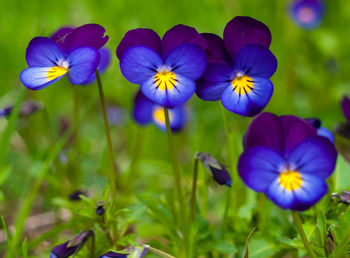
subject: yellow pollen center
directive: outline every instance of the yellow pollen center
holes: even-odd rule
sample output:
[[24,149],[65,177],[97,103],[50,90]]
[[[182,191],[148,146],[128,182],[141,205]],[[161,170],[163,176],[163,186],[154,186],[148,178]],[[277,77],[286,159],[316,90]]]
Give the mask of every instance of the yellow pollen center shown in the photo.
[[[164,109],[161,107],[157,108],[153,111],[153,117],[155,121],[161,124],[165,124],[166,120],[165,121]],[[171,122],[172,115],[171,111],[169,109],[169,119]]]
[[68,68],[66,68],[58,66],[53,66],[55,67],[52,67],[48,70],[47,75],[46,74],[48,80],[50,80],[50,81],[55,79],[63,75],[67,72]]
[[253,82],[251,77],[244,75],[242,76],[238,76],[233,79],[231,83],[236,93],[240,95],[249,93],[253,88]]
[[165,70],[159,72],[154,76],[155,84],[157,85],[158,89],[163,91],[172,89],[176,84],[177,80],[175,75],[173,72]]
[[280,174],[279,177],[279,182],[282,187],[289,191],[295,190],[301,187],[302,181],[302,179],[300,173],[297,171],[292,171],[286,170],[286,171]]

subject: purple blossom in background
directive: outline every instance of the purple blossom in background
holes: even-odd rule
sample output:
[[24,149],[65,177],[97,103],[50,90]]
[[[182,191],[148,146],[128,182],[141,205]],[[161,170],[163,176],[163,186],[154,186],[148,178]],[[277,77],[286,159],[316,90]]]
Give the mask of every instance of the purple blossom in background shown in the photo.
[[[38,102],[32,101],[27,101],[23,103],[22,104],[19,112],[19,116],[22,117],[24,117],[29,116],[35,113],[39,110],[42,109],[42,104]],[[0,117],[9,117],[11,114],[14,106],[12,105],[10,106],[8,106],[2,109],[0,109]]]
[[269,113],[263,113],[255,118],[249,127],[244,137],[243,143],[245,151],[239,158],[238,167],[238,171],[240,176],[247,186],[258,192],[264,192],[269,199],[282,208],[301,211],[308,209],[319,201],[326,193],[328,189],[326,179],[333,173],[336,163],[337,153],[331,141],[326,138],[321,136],[317,136],[317,131],[311,124],[295,116],[283,116],[279,117]]
[[254,116],[263,110],[269,101],[273,93],[273,85],[269,78],[275,73],[277,66],[277,61],[275,57],[268,48],[271,42],[271,34],[268,27],[264,24],[250,17],[235,17],[226,26],[224,32],[223,39],[214,34],[206,33],[201,35],[207,40],[208,46],[206,52],[209,63],[203,76],[198,82],[196,93],[201,99],[209,101],[215,101],[220,100],[226,109],[243,116]]
[[148,246],[146,245],[142,245],[144,246],[136,246],[128,248],[126,251],[110,251],[106,253],[99,257],[100,258],[112,258],[116,257],[123,258],[143,258],[146,254],[148,250]]
[[290,12],[294,22],[302,28],[307,29],[313,29],[319,26],[323,18],[325,9],[325,5],[323,1],[321,0],[296,0],[291,3],[290,8]]
[[[134,103],[133,114],[134,119],[139,125],[143,126],[148,124],[152,122],[160,129],[166,132],[166,126],[164,112],[164,108],[161,106],[155,103],[149,99],[140,91],[138,91],[135,97]],[[179,107],[172,108],[168,110],[169,114],[169,119],[171,130],[175,132],[182,130],[186,122],[186,111],[184,105]]]
[[193,28],[183,25],[177,25],[165,33],[162,39],[152,30],[148,29],[137,29],[128,31],[118,46],[116,53],[120,61],[120,66],[123,76],[130,82],[136,84],[141,85],[141,90],[146,97],[161,106],[169,108],[173,108],[183,105],[194,94],[196,86],[195,81],[201,77],[205,69],[207,63],[207,59],[203,50],[206,48],[207,44],[203,37]]

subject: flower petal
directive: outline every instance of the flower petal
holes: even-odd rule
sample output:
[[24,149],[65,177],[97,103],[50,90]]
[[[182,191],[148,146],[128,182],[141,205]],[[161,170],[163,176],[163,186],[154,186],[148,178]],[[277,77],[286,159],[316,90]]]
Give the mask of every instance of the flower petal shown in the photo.
[[172,71],[176,73],[186,77],[192,80],[196,80],[200,78],[204,72],[206,67],[207,61],[206,55],[202,49],[196,45],[192,44],[182,44],[171,51],[165,60],[165,64],[170,67]]
[[63,27],[59,29],[50,36],[50,40],[51,39],[56,42],[56,43],[60,48],[63,53],[66,53],[67,49],[68,39],[67,41],[69,34],[75,29],[72,27]]
[[320,137],[321,136],[328,138],[334,145],[334,141],[335,141],[333,133],[328,129],[324,127],[319,127],[321,128],[317,129],[317,133]]
[[226,88],[222,95],[221,100],[226,109],[230,110],[230,111],[243,116],[253,116],[261,112],[265,107],[268,103],[272,95],[273,91],[273,85],[271,81],[265,78],[261,77],[251,77],[252,81],[252,88],[249,92],[244,88],[237,89],[232,86]]
[[157,33],[150,29],[138,28],[140,29],[129,30],[125,35],[119,44],[117,48],[116,53],[118,58],[121,59],[123,54],[127,48],[135,46],[144,46],[149,48],[153,50],[160,55],[161,53],[161,40]]
[[337,156],[337,152],[333,145],[327,138],[320,136],[313,136],[308,138],[299,144],[291,153],[287,158],[289,166],[289,170],[294,170],[299,172],[302,174],[309,174],[317,176],[321,178],[325,179],[331,175],[334,170],[336,162]]
[[284,154],[284,140],[283,127],[279,117],[273,114],[265,112],[257,116],[251,123],[249,127],[244,136],[243,143],[244,149],[246,150],[255,146],[264,146],[273,149],[282,155]]
[[91,47],[97,49],[101,48],[105,45],[109,38],[109,37],[104,35],[105,33],[105,28],[100,25],[96,24],[86,24],[77,28],[69,35],[68,42],[68,49],[67,53],[69,53],[81,47]]
[[316,175],[304,174],[302,174],[302,182],[301,187],[293,191],[294,195],[295,195],[296,201],[291,209],[294,210],[303,211],[309,208],[315,204],[326,194],[328,189],[327,184],[326,184],[324,179],[321,178]]
[[258,192],[264,192],[269,187],[270,183],[278,177],[279,173],[285,166],[285,162],[282,156],[275,151],[271,149],[264,147],[259,146],[247,149],[240,157],[238,163],[238,172],[245,184],[254,190]]
[[90,47],[81,47],[71,52],[67,58],[69,65],[69,71],[68,76],[69,80],[73,85],[77,85],[82,84],[87,82],[87,81],[96,70],[99,63],[99,59],[100,59],[98,51],[94,48]]
[[247,75],[252,76],[256,76],[270,78],[275,72],[277,68],[277,60],[270,50],[264,47],[257,45],[248,45],[238,52],[234,61],[234,70],[237,72],[242,72]]
[[120,68],[123,75],[129,82],[136,84],[141,84],[145,82],[154,76],[157,72],[158,67],[162,66],[163,62],[160,56],[153,50],[149,48],[142,46],[134,46],[136,47],[131,47],[125,50],[120,60]]
[[177,106],[181,106],[183,104],[189,99],[190,99],[194,92],[196,86],[194,82],[186,77],[179,74],[175,74],[177,81],[171,89],[166,89],[162,90],[156,83],[155,79],[153,76],[141,85],[141,90],[145,96],[161,106],[169,108],[173,108]]
[[270,185],[268,187],[266,193],[267,197],[271,200],[277,205],[283,209],[290,209],[295,206],[296,202],[296,198],[292,191],[286,189],[282,186],[281,185],[279,181],[279,180],[278,176],[276,179],[272,181]]
[[[184,126],[186,121],[185,112],[185,108],[182,106],[178,107],[177,107],[170,109],[168,109],[169,115],[170,126],[172,131],[177,132],[175,131],[180,131]],[[162,106],[156,105],[153,107],[152,114],[152,119],[155,125],[160,129],[164,131],[166,131],[166,126],[164,113],[164,109]]]
[[349,125],[350,123],[350,100],[347,96],[343,96],[342,100],[341,101],[341,107],[343,114],[346,119]]
[[294,148],[300,144],[302,142],[309,137],[318,135],[317,134],[317,132],[315,128],[308,122],[298,117],[290,115],[280,116],[280,120],[281,122],[283,127],[284,137],[284,151],[285,155],[287,155],[294,150]]
[[162,40],[161,44],[162,48],[162,56],[165,57],[174,49],[179,46],[185,43],[189,43],[197,45],[203,50],[205,50],[207,46],[207,43],[205,39],[192,27],[180,24],[175,26],[166,32],[163,37]]
[[55,82],[64,76],[68,71],[68,70],[60,67],[54,66],[56,67],[31,67],[26,69],[21,72],[20,77],[21,80],[24,85],[28,88],[32,90],[38,90],[46,87]]
[[155,103],[150,100],[139,90],[136,95],[135,97],[134,104],[133,113],[133,117],[137,123],[141,125],[145,125],[151,122],[152,120],[152,112],[155,105]]
[[[101,74],[106,70],[110,63],[110,51],[106,48],[104,47],[98,50],[100,57],[99,66],[98,64],[98,69]],[[83,84],[89,84],[95,81],[96,79],[96,75],[93,73],[86,83]]]
[[204,100],[215,101],[220,99],[225,89],[230,86],[233,78],[234,74],[233,68],[225,64],[219,64],[209,63],[205,71],[203,76],[197,82],[196,95],[197,93],[198,97]]
[[26,53],[26,60],[29,67],[47,67],[56,66],[59,61],[64,60],[63,54],[58,45],[52,40],[48,38],[44,37],[36,37],[31,40],[27,48]]
[[244,47],[249,44],[255,44],[260,45],[266,48],[269,48],[271,41],[271,34],[269,28],[265,24],[250,17],[237,16],[230,21],[226,26],[224,30],[224,41],[226,48],[230,55],[232,60],[238,52]]
[[215,63],[230,64],[230,59],[229,55],[226,50],[223,39],[222,39],[218,36],[216,34],[208,33],[201,33],[202,37],[207,41],[207,45],[208,45],[205,51],[207,55],[208,61],[208,63]]

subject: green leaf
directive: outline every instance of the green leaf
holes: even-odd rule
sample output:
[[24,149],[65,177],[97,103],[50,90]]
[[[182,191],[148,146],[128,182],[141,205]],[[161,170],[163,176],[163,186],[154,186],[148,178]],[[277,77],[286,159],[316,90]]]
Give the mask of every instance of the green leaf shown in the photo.
[[250,250],[249,254],[249,258],[254,258],[269,257],[273,255],[275,253],[281,249],[277,247],[275,243],[269,242],[268,240],[264,239],[252,239],[249,243],[249,250]]
[[220,241],[221,242],[217,242],[214,246],[214,249],[220,253],[227,254],[233,254],[237,253],[238,250],[237,249],[232,243]]
[[1,185],[6,181],[9,176],[11,171],[12,171],[12,167],[10,166],[5,166],[1,168],[0,173],[0,185]]

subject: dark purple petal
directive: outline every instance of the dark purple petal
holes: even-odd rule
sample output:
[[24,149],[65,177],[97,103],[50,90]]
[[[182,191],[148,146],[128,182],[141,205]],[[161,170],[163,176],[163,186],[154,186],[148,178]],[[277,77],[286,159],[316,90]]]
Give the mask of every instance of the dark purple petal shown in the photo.
[[287,158],[289,166],[289,170],[297,171],[302,174],[308,174],[316,176],[325,179],[331,175],[334,170],[336,162],[337,156],[337,152],[334,146],[331,141],[324,137],[318,136],[312,136],[301,142],[291,153]]
[[76,49],[77,49],[81,47],[91,47],[97,49],[101,48],[105,45],[109,38],[110,37],[103,35],[105,34],[105,30],[101,25],[95,24],[86,24],[77,28],[69,35],[68,42],[68,49],[67,53],[69,53]]
[[73,85],[77,85],[82,84],[87,82],[91,76],[96,70],[98,66],[100,57],[98,52],[95,48],[89,47],[81,47],[71,52],[67,58],[67,60],[69,63],[69,71],[68,76],[69,80]]
[[208,33],[201,33],[202,37],[207,41],[207,47],[205,50],[208,59],[208,63],[215,63],[230,64],[230,58],[226,50],[223,39],[222,39],[218,36],[216,34]]
[[154,81],[154,77],[157,73],[157,69],[163,65],[163,61],[161,57],[157,53],[151,49],[143,46],[135,46],[127,49],[122,56],[120,63],[120,68],[123,75],[129,82],[136,84],[141,84],[149,80]]
[[249,76],[255,76],[269,78],[274,74],[277,68],[277,60],[270,50],[264,47],[257,45],[247,45],[238,52],[234,61],[234,69],[237,73],[241,73],[245,74]]
[[180,24],[175,26],[166,32],[163,37],[162,40],[161,44],[162,48],[162,56],[165,57],[174,49],[182,44],[187,43],[191,43],[197,45],[204,51],[207,47],[207,43],[205,39],[193,28],[185,25]]
[[345,117],[349,125],[350,123],[350,100],[347,96],[343,96],[342,100],[341,101],[341,107],[343,114]]
[[308,119],[304,119],[313,125],[316,129],[320,128],[322,124],[321,120],[317,118],[306,118]]
[[249,148],[256,146],[262,146],[267,147],[273,149],[283,155],[284,151],[284,132],[282,124],[278,116],[270,113],[262,113],[255,118],[251,123],[244,137],[243,142],[244,149],[246,150]]
[[273,180],[275,180],[278,176],[280,171],[286,166],[284,158],[280,154],[269,148],[258,146],[259,147],[248,148],[240,157],[238,163],[238,171],[240,176],[246,185],[247,185],[255,191],[260,192],[265,192]]
[[155,104],[154,102],[150,100],[139,90],[135,96],[133,112],[133,117],[137,123],[143,126],[151,122],[152,120],[152,114]]
[[161,53],[161,40],[157,33],[150,29],[138,28],[140,29],[136,29],[128,31],[123,38],[119,44],[116,51],[116,54],[119,59],[121,59],[123,54],[127,48],[135,46],[144,46],[154,50],[154,51],[160,55]]
[[285,155],[287,155],[298,145],[302,142],[309,137],[313,136],[317,136],[317,132],[315,128],[310,124],[303,119],[300,118],[295,116],[289,115],[285,115],[287,116],[281,116],[280,119],[281,122],[283,127],[284,137],[284,151]]
[[48,67],[57,66],[58,61],[64,61],[64,56],[58,45],[52,40],[48,38],[44,37],[36,37],[31,40],[27,48],[26,53],[26,60],[29,67]]
[[50,36],[51,39],[56,42],[62,51],[66,54],[67,49],[68,39],[67,41],[69,34],[75,29],[72,27],[63,27],[59,29]]
[[56,246],[51,250],[50,258],[52,257],[55,258],[65,258],[71,256],[77,250],[78,246],[74,246],[68,247],[67,246],[69,242],[70,241],[68,241],[64,243]]
[[129,254],[130,253],[120,252],[110,251],[106,253],[99,257],[100,258],[112,258],[116,257],[121,258],[127,258]]
[[166,66],[170,67],[172,72],[173,72],[177,75],[179,74],[185,77],[194,81],[200,78],[203,74],[206,68],[207,63],[207,59],[205,54],[203,50],[196,45],[186,43],[179,46],[172,50],[166,58],[165,61]]
[[224,42],[226,49],[230,55],[233,60],[235,56],[244,46],[250,44],[257,44],[267,48],[269,48],[271,41],[271,34],[269,28],[265,24],[250,17],[237,16],[230,21],[226,26],[224,30]]

